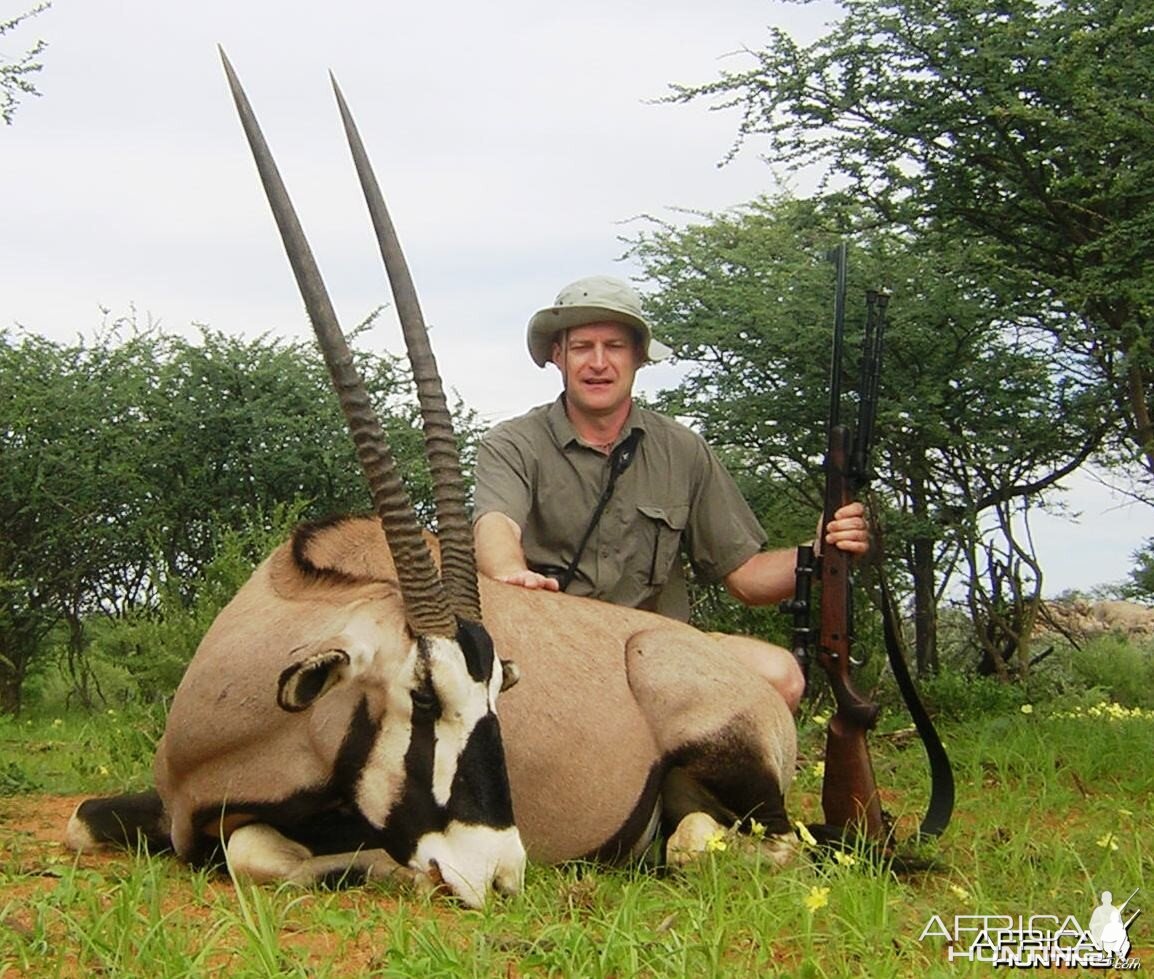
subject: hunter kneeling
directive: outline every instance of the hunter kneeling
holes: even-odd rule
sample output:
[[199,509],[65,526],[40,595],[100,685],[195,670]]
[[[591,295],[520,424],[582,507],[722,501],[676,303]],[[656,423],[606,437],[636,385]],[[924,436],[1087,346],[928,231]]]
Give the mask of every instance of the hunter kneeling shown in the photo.
[[[553,305],[537,312],[528,323],[528,348],[539,368],[551,362],[561,373],[562,391],[556,400],[494,427],[481,441],[476,470],[475,536],[479,569],[493,578],[532,589],[560,590],[687,621],[690,611],[681,558],[683,549],[704,581],[722,581],[730,593],[748,606],[772,605],[792,596],[795,586],[796,547],[768,549],[766,535],[728,472],[700,436],[674,420],[635,405],[631,391],[637,369],[672,352],[653,337],[637,292],[624,280],[594,275],[564,287]],[[794,711],[804,692],[805,678],[790,651],[748,637],[726,637],[727,644],[751,671],[767,678]],[[856,502],[840,508],[826,527],[824,543],[858,556],[869,550],[869,532],[862,505]]]

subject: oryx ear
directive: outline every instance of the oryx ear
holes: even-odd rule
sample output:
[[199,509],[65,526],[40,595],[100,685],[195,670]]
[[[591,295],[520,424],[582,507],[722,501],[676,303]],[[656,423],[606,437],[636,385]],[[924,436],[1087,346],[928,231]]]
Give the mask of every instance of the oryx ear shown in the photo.
[[303,711],[317,701],[339,681],[342,669],[350,663],[350,658],[344,650],[334,649],[314,654],[287,668],[281,674],[278,681],[277,704],[284,710],[291,712]]
[[520,671],[515,662],[511,660],[501,659],[502,679],[501,692],[506,691],[515,685],[520,679]]

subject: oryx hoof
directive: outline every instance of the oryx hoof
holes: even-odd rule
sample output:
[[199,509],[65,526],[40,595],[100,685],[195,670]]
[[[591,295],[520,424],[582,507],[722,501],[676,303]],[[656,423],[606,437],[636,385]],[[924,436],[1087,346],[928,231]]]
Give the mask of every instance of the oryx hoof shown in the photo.
[[666,844],[666,863],[674,867],[683,867],[695,861],[703,854],[712,850],[722,850],[726,848],[731,834],[708,813],[697,811],[689,814],[682,818],[674,832],[669,837]]

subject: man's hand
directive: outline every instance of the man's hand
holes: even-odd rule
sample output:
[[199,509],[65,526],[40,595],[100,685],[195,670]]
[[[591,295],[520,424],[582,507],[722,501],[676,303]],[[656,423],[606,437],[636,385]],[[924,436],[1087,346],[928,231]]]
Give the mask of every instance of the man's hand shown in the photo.
[[860,556],[868,553],[870,549],[870,534],[868,521],[865,515],[865,506],[859,501],[854,501],[838,509],[834,515],[834,519],[827,524],[824,542],[837,547],[841,550]]
[[521,529],[513,520],[503,513],[491,511],[478,519],[474,525],[474,538],[479,571],[499,581],[534,590],[559,591],[559,582],[555,579],[528,569],[521,545]]
[[555,578],[538,573],[531,570],[525,570],[502,576],[498,576],[496,580],[533,590],[559,591],[559,582]]

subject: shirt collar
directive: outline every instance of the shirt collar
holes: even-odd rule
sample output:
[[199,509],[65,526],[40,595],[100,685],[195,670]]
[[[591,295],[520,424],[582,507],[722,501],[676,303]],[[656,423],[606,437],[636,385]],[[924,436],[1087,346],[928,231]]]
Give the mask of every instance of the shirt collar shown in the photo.
[[[582,444],[565,411],[564,396],[563,391],[554,402],[550,404],[546,416],[549,429],[557,445],[563,448]],[[636,403],[632,401],[629,414],[616,441],[615,446],[636,429],[645,430],[643,414]]]

